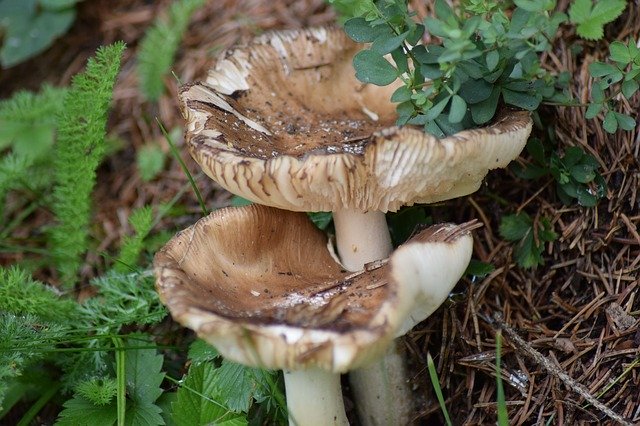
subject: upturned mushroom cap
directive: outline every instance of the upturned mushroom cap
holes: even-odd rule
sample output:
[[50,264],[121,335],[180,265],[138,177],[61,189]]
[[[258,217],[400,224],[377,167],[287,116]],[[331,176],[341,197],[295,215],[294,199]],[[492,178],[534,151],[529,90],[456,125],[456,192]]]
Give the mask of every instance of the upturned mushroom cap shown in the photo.
[[[441,303],[463,273],[471,255],[471,237],[467,229],[461,228],[454,239],[442,239],[440,232],[423,231],[387,262],[381,262],[357,273],[346,273],[335,260],[327,247],[327,237],[313,225],[305,214],[278,210],[264,206],[253,206],[218,210],[175,236],[156,256],[154,262],[157,290],[176,321],[196,331],[199,336],[215,346],[224,356],[246,365],[293,370],[317,367],[334,372],[343,372],[361,365],[381,354],[405,322],[414,314],[416,301],[425,302],[424,289],[430,292],[431,313]],[[442,272],[424,271],[424,261],[431,247],[444,245],[450,258],[435,257]]]
[[351,63],[352,57],[362,46],[348,39],[342,30],[329,27],[268,33],[243,46],[224,52],[204,82],[182,86],[180,94],[182,112],[187,121],[186,139],[192,156],[209,176],[229,191],[258,203],[294,211],[333,211],[344,209],[394,211],[403,205],[434,202],[469,194],[477,190],[488,170],[503,167],[520,154],[531,130],[532,122],[527,112],[504,111],[489,127],[465,131],[443,139],[439,139],[410,126],[395,128],[395,105],[388,101],[394,86],[380,87],[361,83],[355,79]]

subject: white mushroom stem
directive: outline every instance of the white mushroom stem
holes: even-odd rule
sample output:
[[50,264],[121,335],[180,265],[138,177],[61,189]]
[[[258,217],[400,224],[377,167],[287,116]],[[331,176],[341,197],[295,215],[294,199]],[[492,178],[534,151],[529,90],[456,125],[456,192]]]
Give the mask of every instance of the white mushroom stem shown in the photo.
[[287,406],[289,414],[289,426],[348,426],[341,390],[340,375],[319,369],[310,369],[312,370],[288,371],[284,372]]
[[365,264],[376,260],[388,258],[393,248],[384,212],[377,211],[363,212],[353,210],[341,210],[332,213],[336,232],[336,244],[342,265],[349,271],[357,271],[363,269]]
[[[356,402],[356,406],[360,420],[364,426],[381,425],[399,425],[408,424],[413,410],[412,399],[403,358],[398,352],[397,345],[393,342],[383,357],[371,365],[351,371],[349,377]],[[393,250],[390,234],[384,213],[379,211],[362,212],[353,210],[341,210],[333,213],[333,217],[336,234],[336,243],[340,260],[344,267],[351,271],[362,270],[365,264],[377,260],[387,258]]]

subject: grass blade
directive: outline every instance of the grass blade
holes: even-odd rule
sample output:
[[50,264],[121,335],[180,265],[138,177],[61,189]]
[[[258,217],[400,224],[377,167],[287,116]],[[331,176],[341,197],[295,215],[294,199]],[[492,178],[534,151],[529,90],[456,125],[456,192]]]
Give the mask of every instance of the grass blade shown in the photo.
[[175,145],[171,139],[168,133],[160,120],[156,116],[156,120],[161,130],[171,149],[172,153],[178,161],[183,171],[187,177],[200,205],[203,216],[207,216],[209,212],[205,204],[201,194],[193,178],[181,157]]
[[441,388],[439,382],[437,372],[432,358],[429,352],[427,355],[427,363],[431,382],[435,392],[445,420],[447,426],[451,426],[452,424],[449,414],[447,410]]
[[501,331],[496,332],[496,374],[497,396],[497,408],[498,426],[508,426],[509,424],[508,416],[503,385],[501,377],[501,354],[502,338]]

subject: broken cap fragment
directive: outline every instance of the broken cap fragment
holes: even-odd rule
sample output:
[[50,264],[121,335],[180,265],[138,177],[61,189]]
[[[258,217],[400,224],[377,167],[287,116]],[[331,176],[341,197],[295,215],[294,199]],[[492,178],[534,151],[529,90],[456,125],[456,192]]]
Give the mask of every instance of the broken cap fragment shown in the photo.
[[[317,419],[302,424],[346,424],[341,399],[334,395],[339,393],[339,374],[373,360],[382,353],[407,321],[415,321],[425,310],[416,310],[416,302],[430,301],[431,311],[441,304],[464,271],[471,255],[472,241],[468,226],[447,234],[454,237],[442,238],[442,232],[425,230],[404,245],[386,261],[377,262],[356,273],[348,273],[341,268],[328,248],[326,236],[314,226],[305,214],[285,211],[259,205],[218,210],[175,236],[155,256],[156,289],[176,321],[190,328],[230,359],[246,365],[287,370],[285,375],[289,410],[297,421],[309,411],[316,413]],[[330,389],[333,396],[305,394],[291,389],[288,383],[303,388]],[[309,409],[309,399],[319,401],[320,407]],[[433,273],[434,268],[443,268],[443,273]]]
[[355,79],[350,59],[362,46],[348,39],[341,29],[317,28],[313,29],[266,33],[247,44],[225,52],[204,82],[185,85],[180,90],[181,109],[187,121],[186,139],[192,156],[207,174],[227,190],[257,203],[294,211],[395,211],[404,205],[435,202],[469,194],[477,190],[489,170],[504,167],[521,152],[531,130],[532,122],[528,112],[504,110],[490,126],[458,133],[442,139],[424,133],[421,128],[395,126],[395,105],[388,101],[393,88],[363,84]]

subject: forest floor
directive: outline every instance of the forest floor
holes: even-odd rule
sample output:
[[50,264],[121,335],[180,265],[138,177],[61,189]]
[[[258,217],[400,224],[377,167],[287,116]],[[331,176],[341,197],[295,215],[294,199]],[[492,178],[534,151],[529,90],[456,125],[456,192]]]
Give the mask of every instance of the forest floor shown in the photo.
[[[474,258],[494,265],[494,271],[482,279],[460,281],[448,303],[407,335],[402,345],[413,367],[411,379],[419,408],[414,415],[417,424],[435,424],[442,421],[440,408],[433,395],[426,362],[428,352],[434,359],[453,424],[488,424],[494,422],[496,410],[495,352],[497,331],[503,334],[502,373],[510,419],[515,424],[539,424],[549,418],[552,424],[616,424],[615,413],[631,423],[640,422],[640,303],[638,289],[640,282],[640,129],[608,135],[597,121],[585,119],[585,108],[544,107],[539,112],[543,126],[534,129],[534,136],[551,130],[559,147],[579,146],[597,159],[608,190],[595,209],[563,204],[557,197],[553,179],[522,180],[509,170],[491,172],[481,190],[473,195],[426,208],[434,222],[479,220],[485,225],[475,233]],[[187,179],[175,158],[168,161],[163,172],[151,182],[142,182],[135,165],[136,152],[148,144],[157,144],[169,151],[155,120],[157,116],[168,130],[183,126],[176,98],[178,83],[172,76],[166,79],[167,90],[157,103],[146,103],[139,91],[134,61],[139,41],[158,14],[166,8],[168,1],[116,0],[94,0],[79,3],[78,18],[72,29],[43,54],[0,74],[0,98],[22,89],[37,90],[43,82],[66,86],[99,46],[123,39],[128,46],[115,90],[108,134],[122,141],[122,148],[110,156],[99,170],[94,202],[97,249],[87,256],[83,273],[84,283],[102,272],[104,259],[96,253],[115,252],[122,237],[131,231],[126,219],[133,208],[167,202],[186,187]],[[321,0],[214,0],[194,14],[173,68],[182,83],[202,79],[221,50],[267,30],[334,23],[336,17]],[[513,258],[513,245],[501,239],[497,229],[503,215],[526,211],[536,223],[547,216],[559,238],[545,247],[544,264],[532,270],[519,268]],[[573,75],[572,94],[581,99],[590,81],[586,63],[607,57],[606,43],[591,43],[578,38],[570,28],[562,28],[552,53],[544,58],[544,65],[554,71],[568,71]],[[182,153],[210,209],[229,205],[230,195],[201,173],[184,149]],[[606,40],[640,37],[640,10],[631,2],[625,15],[606,28]],[[182,216],[163,218],[157,230],[177,231],[193,223],[200,213],[196,196],[187,190],[180,201],[186,207]],[[50,219],[44,214],[33,214],[20,232],[27,236]],[[622,104],[625,112],[634,116],[640,109],[640,96]],[[40,278],[49,282],[57,279],[51,271],[43,270]],[[603,407],[588,403],[584,394],[596,395]],[[24,255],[0,258],[0,264],[12,264]],[[425,7],[416,7],[419,14],[430,13]]]

